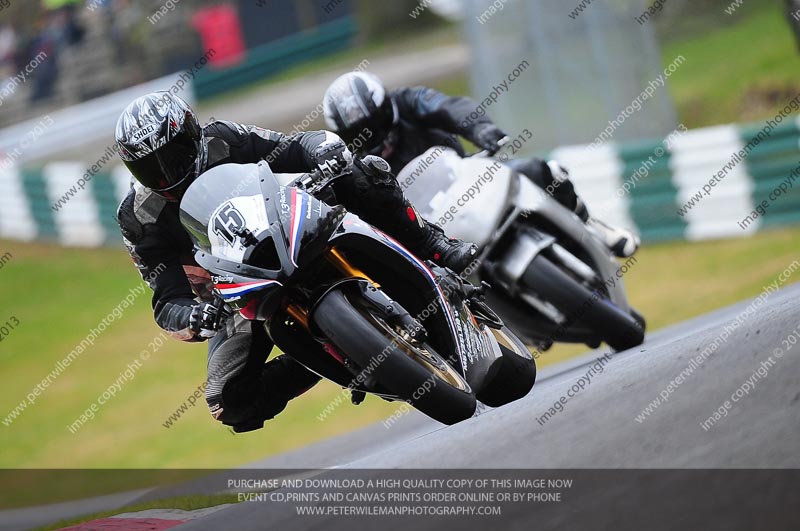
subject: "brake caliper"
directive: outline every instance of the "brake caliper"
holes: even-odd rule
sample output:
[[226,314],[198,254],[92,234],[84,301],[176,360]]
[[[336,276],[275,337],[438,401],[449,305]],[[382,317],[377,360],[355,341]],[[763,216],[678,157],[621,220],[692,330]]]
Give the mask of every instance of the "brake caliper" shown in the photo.
[[408,311],[390,298],[382,291],[378,289],[373,285],[364,283],[360,283],[359,285],[363,299],[367,302],[385,319],[387,323],[395,327],[400,334],[413,341],[424,342],[427,338],[427,332],[420,321],[410,315]]
[[498,329],[503,328],[504,324],[502,320],[485,302],[485,290],[491,286],[483,280],[478,288],[470,284],[471,291],[467,296],[467,303],[476,320],[491,328]]
[[477,321],[491,328],[500,329],[505,325],[500,318],[485,302],[485,291],[491,286],[483,280],[480,286],[475,286],[449,269],[433,266],[432,269],[438,281],[446,293],[456,293],[460,295],[462,300],[464,300]]

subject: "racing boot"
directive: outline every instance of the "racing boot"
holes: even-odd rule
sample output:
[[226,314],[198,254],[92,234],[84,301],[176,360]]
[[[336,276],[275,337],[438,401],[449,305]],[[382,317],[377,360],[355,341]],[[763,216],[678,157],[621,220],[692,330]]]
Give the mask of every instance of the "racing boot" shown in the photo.
[[410,245],[415,253],[422,258],[431,260],[440,266],[448,268],[458,273],[464,271],[477,257],[478,248],[474,244],[447,237],[442,228],[432,223],[423,220],[424,226],[422,236]]
[[570,180],[568,171],[555,160],[547,161],[547,166],[552,176],[551,182],[545,189],[549,192],[552,187],[566,190],[567,199],[555,196],[565,206],[572,209],[585,224],[596,233],[616,257],[630,257],[637,251],[640,244],[640,238],[633,232],[626,229],[613,227],[595,218],[591,217],[585,204],[579,196],[575,193],[574,188]]
[[613,227],[595,218],[589,217],[586,223],[587,227],[594,230],[594,231],[614,254],[616,256],[622,258],[631,256],[637,251],[640,244],[640,239],[633,231],[626,229]]

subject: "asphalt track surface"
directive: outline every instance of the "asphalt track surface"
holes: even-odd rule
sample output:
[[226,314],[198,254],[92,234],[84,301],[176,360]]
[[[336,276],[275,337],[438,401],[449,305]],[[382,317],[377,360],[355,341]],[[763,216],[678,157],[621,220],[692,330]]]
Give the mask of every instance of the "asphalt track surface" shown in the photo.
[[[727,337],[702,365],[684,379],[649,417],[638,423],[636,417],[701,352],[748,306],[749,301],[676,325],[651,336],[643,346],[613,356],[585,388],[565,404],[563,411],[541,425],[536,421],[580,379],[603,353],[597,352],[542,376],[530,396],[448,428],[415,415],[400,426],[377,426],[259,464],[265,467],[338,467],[334,477],[370,477],[386,477],[385,469],[420,469],[418,477],[481,477],[481,471],[466,472],[461,469],[539,469],[532,476],[548,475],[540,469],[560,469],[554,477],[570,477],[563,469],[582,469],[573,474],[580,485],[560,504],[518,506],[503,513],[501,522],[478,518],[408,517],[371,520],[383,529],[502,526],[523,529],[659,529],[800,529],[800,361],[800,343],[776,358],[775,348],[784,348],[783,340],[800,326],[800,283],[772,294]],[[212,531],[234,522],[238,531],[270,529],[344,529],[361,526],[367,517],[298,517],[293,504],[251,502],[239,504],[179,528],[183,531]],[[736,400],[726,417],[706,431],[700,425],[750,380],[754,388]],[[771,355],[774,362],[763,377],[751,378]],[[604,472],[596,469],[648,469]],[[779,473],[773,469],[795,469]]]
[[[562,411],[542,423],[538,421],[606,352],[598,351],[542,372],[531,395],[501,408],[487,410],[467,421],[447,428],[412,411],[388,429],[381,423],[295,451],[244,466],[237,475],[247,477],[283,477],[295,475],[294,469],[314,469],[305,476],[341,478],[487,478],[492,477],[573,478],[575,486],[564,493],[560,503],[504,505],[501,517],[408,516],[400,517],[334,516],[297,516],[297,504],[262,501],[241,503],[176,528],[185,531],[288,529],[348,529],[354,527],[401,529],[483,528],[491,526],[511,529],[800,529],[800,342],[788,349],[785,339],[800,328],[800,283],[775,292],[737,326],[709,357],[682,380],[650,415],[639,422],[636,417],[710,344],[747,308],[749,300],[653,333],[641,347],[612,355],[590,382],[566,402]],[[137,502],[167,495],[219,491],[221,480],[198,481],[169,493],[162,490],[132,496]],[[752,388],[732,403],[725,417],[706,430],[700,425],[749,381]],[[753,378],[765,362],[769,367]]]

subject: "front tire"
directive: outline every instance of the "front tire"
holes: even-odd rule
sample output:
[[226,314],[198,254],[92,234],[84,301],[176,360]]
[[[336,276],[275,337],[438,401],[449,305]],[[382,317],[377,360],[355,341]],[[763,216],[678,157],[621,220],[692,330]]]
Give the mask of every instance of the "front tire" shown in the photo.
[[522,278],[524,285],[554,306],[569,319],[580,321],[593,330],[616,351],[622,351],[640,345],[644,340],[644,329],[634,317],[623,312],[602,296],[598,296],[559,268],[544,256],[538,255],[531,263]]
[[445,424],[454,424],[469,418],[474,414],[477,404],[475,396],[465,380],[426,344],[412,344],[397,331],[390,327],[365,304],[361,306],[356,299],[352,303],[341,289],[334,289],[324,296],[317,306],[314,316],[315,323],[330,341],[361,368],[364,373],[390,392],[400,397],[428,416]]

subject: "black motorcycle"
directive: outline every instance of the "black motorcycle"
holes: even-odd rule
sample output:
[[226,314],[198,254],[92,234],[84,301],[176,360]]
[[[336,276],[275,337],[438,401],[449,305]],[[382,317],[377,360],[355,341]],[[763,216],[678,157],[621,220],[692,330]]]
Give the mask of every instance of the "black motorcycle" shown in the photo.
[[319,171],[298,178],[295,186],[283,186],[266,162],[246,165],[226,164],[213,168],[197,178],[181,200],[181,221],[194,242],[196,262],[211,273],[214,293],[246,319],[262,321],[276,346],[312,371],[350,390],[355,404],[368,392],[390,400],[403,400],[441,423],[452,424],[473,416],[477,400],[494,407],[519,399],[532,389],[536,373],[534,360],[526,348],[482,301],[482,288],[476,288],[448,269],[420,260],[396,241],[339,206],[329,206],[303,189],[319,191],[324,178]]

